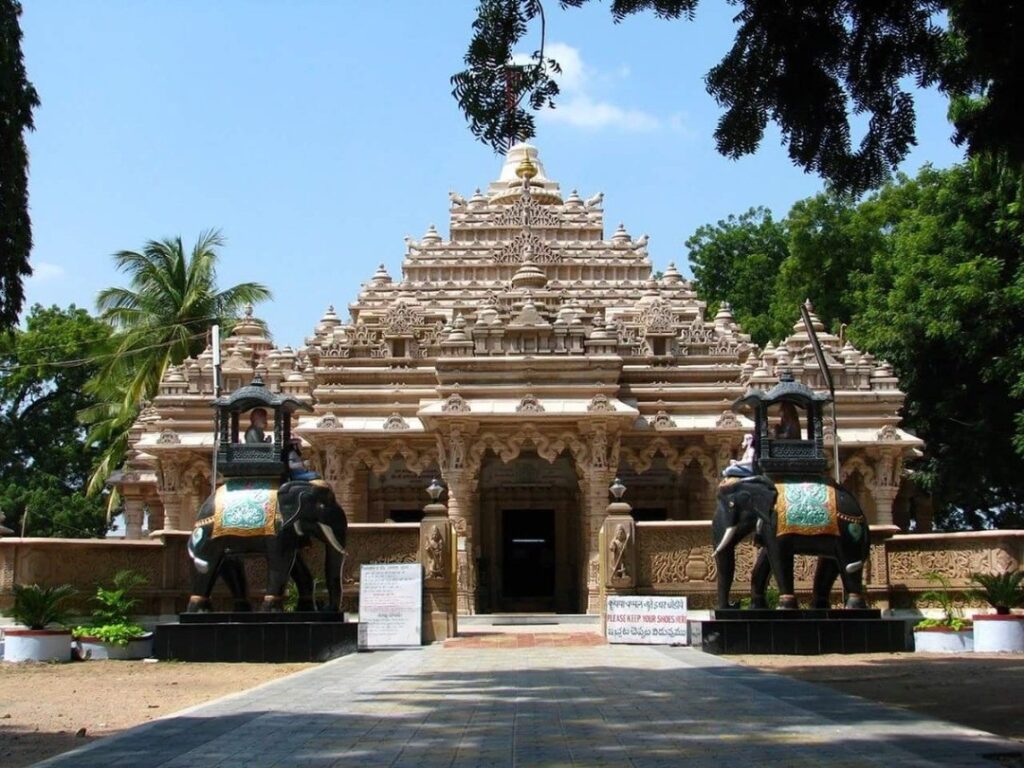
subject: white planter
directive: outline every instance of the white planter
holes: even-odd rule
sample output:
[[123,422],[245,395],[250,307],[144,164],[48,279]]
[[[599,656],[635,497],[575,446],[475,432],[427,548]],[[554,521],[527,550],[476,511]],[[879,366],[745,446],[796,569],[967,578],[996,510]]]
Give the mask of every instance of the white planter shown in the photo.
[[127,660],[147,658],[152,655],[153,633],[149,633],[135,640],[130,641],[125,647],[105,642],[93,637],[80,637],[76,642],[79,657],[83,660]]
[[979,652],[1014,653],[1024,653],[1024,615],[1008,615],[986,614],[974,616],[974,651]]
[[4,660],[12,662],[31,661],[70,661],[71,651],[71,641],[70,632],[65,630],[47,630],[7,629],[4,633]]
[[949,630],[914,630],[915,651],[920,652],[945,653],[956,653],[972,651],[974,644],[972,630],[953,631]]

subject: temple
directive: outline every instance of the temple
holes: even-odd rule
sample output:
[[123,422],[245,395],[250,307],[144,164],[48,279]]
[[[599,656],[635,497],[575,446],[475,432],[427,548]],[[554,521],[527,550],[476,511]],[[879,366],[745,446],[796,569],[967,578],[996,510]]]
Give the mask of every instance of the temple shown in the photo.
[[[601,583],[599,534],[607,512],[609,486],[620,477],[636,521],[709,521],[713,513],[717,484],[753,423],[729,408],[749,387],[770,389],[785,371],[817,391],[825,387],[796,306],[792,334],[777,346],[758,349],[737,324],[725,304],[711,318],[690,284],[671,263],[663,273],[653,273],[646,236],[633,237],[620,223],[608,236],[601,193],[584,198],[549,178],[535,148],[522,143],[509,150],[498,179],[467,197],[451,194],[448,238],[431,226],[419,240],[408,240],[400,278],[380,266],[343,314],[329,307],[301,349],[277,348],[248,313],[222,345],[224,392],[249,384],[257,374],[270,389],[312,406],[295,424],[310,463],[325,477],[353,523],[419,522],[431,478],[442,479],[456,536],[458,612],[465,613],[521,611],[597,612]],[[132,432],[130,461],[113,479],[124,497],[129,538],[142,537],[144,509],[155,532],[189,530],[210,487],[213,440],[213,353],[211,349],[167,371],[155,400],[145,408]],[[908,527],[913,490],[902,467],[922,443],[898,427],[903,398],[891,367],[830,333],[812,316],[834,380],[840,423],[837,436],[826,418],[823,439],[829,462],[837,439],[842,482],[857,495],[872,525]],[[917,531],[930,527],[924,502],[915,505]]]

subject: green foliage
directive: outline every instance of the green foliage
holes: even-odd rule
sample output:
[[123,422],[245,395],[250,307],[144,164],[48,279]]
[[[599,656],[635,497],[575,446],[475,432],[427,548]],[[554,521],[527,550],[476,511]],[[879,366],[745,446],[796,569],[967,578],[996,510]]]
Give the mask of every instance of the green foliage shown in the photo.
[[1000,614],[1008,614],[1010,609],[1024,604],[1024,571],[1016,571],[997,574],[972,573],[971,581],[982,588],[971,592],[971,596],[986,600]]
[[970,626],[970,622],[960,617],[960,611],[955,605],[950,591],[951,587],[948,579],[942,574],[938,572],[928,572],[924,577],[936,587],[923,593],[919,599],[924,602],[937,602],[943,612],[943,619],[925,619],[915,624],[915,629],[923,629],[941,627],[946,627],[959,631]]
[[133,611],[140,601],[129,594],[135,589],[148,583],[148,579],[143,575],[129,569],[119,570],[114,576],[112,588],[108,588],[101,585],[97,587],[96,595],[92,599],[96,606],[92,611],[92,617],[96,625],[130,624]]
[[186,358],[200,354],[207,344],[210,326],[220,324],[225,334],[229,333],[245,306],[270,298],[270,290],[257,283],[244,283],[218,291],[216,277],[217,251],[225,242],[218,231],[203,232],[189,253],[179,238],[147,242],[141,252],[123,250],[114,256],[117,267],[129,276],[130,287],[112,287],[101,291],[96,303],[103,319],[116,331],[113,340],[115,352],[87,385],[87,389],[99,401],[79,415],[90,428],[89,439],[104,443],[105,449],[90,479],[90,492],[100,492],[109,474],[121,464],[128,448],[128,432],[143,404],[157,395],[159,383],[168,366],[181,364]]
[[[798,3],[775,0],[735,0],[737,29],[732,47],[704,77],[707,90],[724,110],[713,136],[720,154],[734,159],[758,150],[769,120],[777,125],[792,162],[809,172],[817,173],[835,189],[858,194],[885,182],[915,144],[916,120],[911,86],[936,85],[949,96],[956,143],[966,143],[971,156],[1002,155],[1019,168],[1024,160],[1024,113],[1016,103],[1024,89],[1024,48],[1017,39],[1024,24],[1024,2],[982,3],[965,0],[909,0],[904,2],[866,3],[855,0],[810,0]],[[453,93],[477,138],[501,152],[513,142],[534,136],[533,117],[518,104],[525,99],[533,110],[552,105],[558,93],[556,64],[543,55],[544,17],[541,0],[480,0],[465,63],[467,68],[452,78]],[[648,11],[663,19],[694,21],[699,0],[612,0],[610,7],[614,21]],[[541,25],[541,45],[528,64],[516,64],[531,23]],[[853,120],[866,120],[869,129],[855,146]],[[580,8],[594,0],[559,0],[561,8]]]
[[1024,188],[1020,171],[1001,160],[982,159],[941,171],[926,166],[914,179],[902,177],[861,201],[829,193],[800,201],[769,231],[785,233],[775,259],[760,259],[757,270],[748,270],[742,262],[757,250],[748,244],[764,241],[770,215],[758,209],[699,230],[689,241],[698,294],[708,302],[730,300],[735,315],[758,343],[784,338],[799,317],[799,304],[807,297],[832,333],[843,331],[857,347],[891,363],[907,396],[903,411],[904,425],[925,441],[925,456],[913,466],[916,482],[936,498],[936,525],[945,529],[1024,526]]
[[79,639],[86,637],[95,638],[101,642],[123,647],[127,646],[129,642],[145,635],[147,631],[142,627],[133,623],[116,623],[112,624],[81,626],[75,627],[72,631],[72,638]]
[[0,336],[0,509],[6,514],[6,525],[20,532],[25,509],[30,510],[25,533],[33,536],[100,537],[108,530],[102,499],[90,499],[85,496],[89,475],[104,447],[101,442],[87,441],[75,414],[96,404],[96,398],[84,391],[86,384],[99,368],[99,362],[109,351],[110,327],[73,305],[67,309],[32,307],[24,328]]
[[32,244],[31,225],[28,202],[28,153],[24,137],[26,131],[34,129],[33,110],[39,106],[38,94],[27,78],[21,46],[22,34],[19,23],[22,8],[18,0],[0,0],[0,168],[3,172],[0,187],[0,332],[14,329],[24,302],[23,280],[32,273],[29,261]]
[[9,612],[10,617],[20,624],[34,630],[41,630],[52,624],[65,625],[69,615],[66,605],[67,600],[75,594],[75,590],[70,585],[42,586],[36,584],[22,585],[14,584],[13,589],[13,605]]
[[702,298],[708,302],[708,316],[712,317],[722,303],[728,301],[736,320],[758,345],[764,345],[769,339],[782,337],[794,320],[777,324],[770,315],[772,292],[765,290],[766,281],[773,281],[782,263],[789,255],[785,225],[774,220],[770,211],[764,208],[753,208],[738,216],[732,215],[714,225],[701,226],[686,242],[691,266]]

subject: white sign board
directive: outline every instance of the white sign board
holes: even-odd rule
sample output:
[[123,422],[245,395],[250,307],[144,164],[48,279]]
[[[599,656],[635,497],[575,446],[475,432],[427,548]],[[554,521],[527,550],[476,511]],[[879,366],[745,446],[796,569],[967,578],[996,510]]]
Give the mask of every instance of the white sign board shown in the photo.
[[687,643],[687,597],[623,596],[608,596],[607,601],[606,626],[606,638],[609,643],[654,644],[678,645]]
[[360,579],[358,644],[360,649],[372,649],[421,646],[422,600],[422,565],[418,563],[405,564],[365,564],[361,566]]

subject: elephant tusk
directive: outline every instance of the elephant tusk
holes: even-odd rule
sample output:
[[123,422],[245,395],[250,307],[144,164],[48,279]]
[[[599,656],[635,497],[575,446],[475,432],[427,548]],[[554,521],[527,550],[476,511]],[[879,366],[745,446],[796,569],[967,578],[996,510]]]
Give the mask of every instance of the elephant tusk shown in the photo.
[[301,521],[296,521],[294,525],[294,529],[297,535],[301,536],[306,535],[302,527]]
[[864,564],[863,561],[856,561],[846,565],[845,569],[847,573],[854,573],[862,569]]
[[735,535],[737,526],[734,525],[727,528],[723,536],[722,540],[716,548],[713,554],[716,556],[727,546],[728,546]]
[[337,551],[342,554],[345,554],[345,551],[338,541],[332,529],[327,525],[323,523],[319,523],[319,525],[327,542]]

